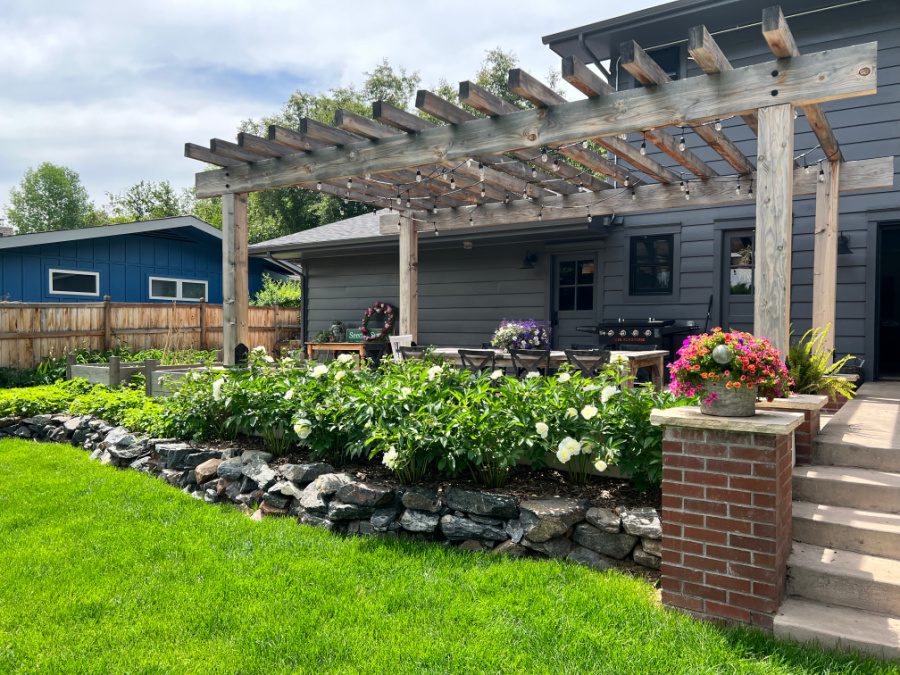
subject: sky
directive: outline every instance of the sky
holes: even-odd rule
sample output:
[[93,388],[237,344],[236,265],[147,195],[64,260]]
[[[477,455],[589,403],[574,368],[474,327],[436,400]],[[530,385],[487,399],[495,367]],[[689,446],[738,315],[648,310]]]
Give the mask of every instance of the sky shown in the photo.
[[658,4],[660,0],[631,0],[626,6],[609,0],[387,1],[314,2],[310,0],[0,0],[0,149],[0,214],[26,169],[47,161],[74,169],[98,206],[107,203],[107,193],[119,193],[140,180],[169,180],[176,188],[189,187],[202,164],[182,156],[186,140],[205,145],[212,136],[233,141],[240,121],[275,113],[296,89],[322,93],[334,87],[357,83],[383,58],[420,74],[423,89],[434,85],[443,77],[452,83],[473,77],[487,50],[499,46],[516,54],[523,69],[542,77],[559,67],[559,58],[540,42],[542,36]]

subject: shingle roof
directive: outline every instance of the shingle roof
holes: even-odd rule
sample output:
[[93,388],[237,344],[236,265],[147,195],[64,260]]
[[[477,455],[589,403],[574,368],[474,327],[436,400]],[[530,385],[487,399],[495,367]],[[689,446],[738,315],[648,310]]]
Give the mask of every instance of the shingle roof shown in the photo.
[[362,240],[380,237],[379,224],[380,216],[388,213],[386,208],[281,237],[254,244],[249,247],[250,253],[261,253],[269,250],[300,247],[310,244],[319,244],[332,242]]

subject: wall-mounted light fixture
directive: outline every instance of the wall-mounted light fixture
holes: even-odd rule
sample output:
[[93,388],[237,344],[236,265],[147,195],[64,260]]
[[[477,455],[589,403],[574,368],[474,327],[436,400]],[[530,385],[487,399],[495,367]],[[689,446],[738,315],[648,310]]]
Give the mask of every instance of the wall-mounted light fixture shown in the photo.
[[464,240],[462,243],[463,248],[466,250],[471,250],[473,247],[473,242],[470,240]]
[[613,214],[607,214],[594,217],[588,226],[588,230],[592,232],[606,233],[612,226],[620,226],[624,225],[624,216]]
[[525,255],[522,261],[521,269],[533,269],[535,268],[539,258],[538,253],[529,251]]
[[844,234],[840,234],[838,238],[838,247],[837,252],[841,255],[848,254],[852,254],[853,252],[849,244],[849,237]]

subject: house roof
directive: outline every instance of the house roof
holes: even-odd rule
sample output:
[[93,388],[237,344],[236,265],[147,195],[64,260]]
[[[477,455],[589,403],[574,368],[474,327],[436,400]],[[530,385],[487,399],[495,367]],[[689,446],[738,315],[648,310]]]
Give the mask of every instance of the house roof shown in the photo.
[[177,216],[153,220],[74,229],[43,232],[0,237],[0,249],[5,249],[72,241],[150,232],[188,227],[192,227],[208,235],[221,239],[221,231],[204,221],[192,216]]
[[277,250],[302,248],[310,245],[346,242],[360,243],[366,241],[375,241],[381,239],[390,239],[390,235],[381,235],[379,229],[380,216],[388,213],[388,209],[381,209],[350,218],[251,245],[248,250],[252,254],[260,254],[265,252]]

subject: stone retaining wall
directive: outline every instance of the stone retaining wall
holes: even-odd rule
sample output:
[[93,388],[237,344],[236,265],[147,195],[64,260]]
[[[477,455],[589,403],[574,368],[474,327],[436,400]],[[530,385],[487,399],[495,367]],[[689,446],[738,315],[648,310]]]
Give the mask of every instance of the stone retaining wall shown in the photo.
[[256,519],[266,516],[293,517],[299,522],[346,534],[399,536],[439,541],[468,550],[490,551],[516,556],[541,556],[566,559],[600,569],[632,563],[657,570],[660,566],[662,528],[657,511],[652,508],[602,508],[584,500],[556,497],[524,500],[508,495],[450,486],[440,489],[354,481],[353,477],[321,462],[270,466],[271,454],[259,451],[202,448],[172,439],[145,438],[91,416],[41,415],[29,418],[0,418],[0,436],[71,443],[92,452],[91,457],[105,464],[137,470],[156,476],[194,496],[210,503],[230,502]]

